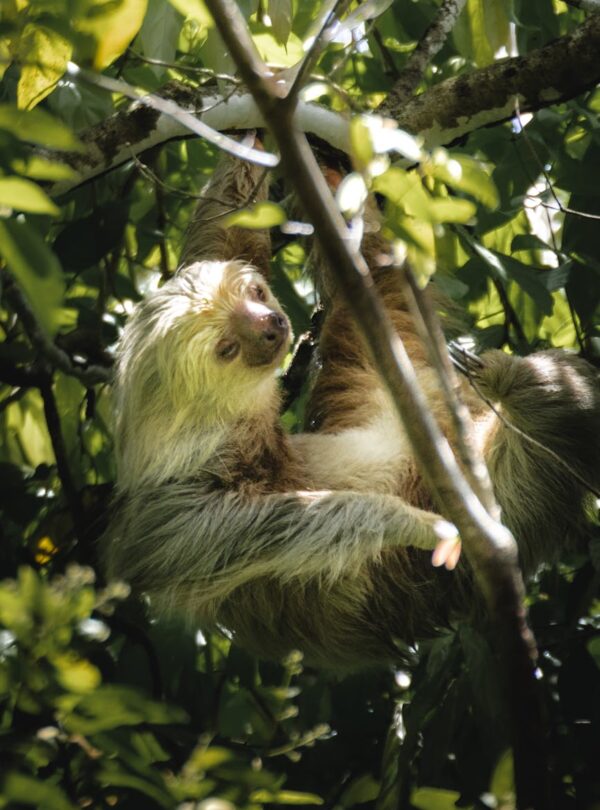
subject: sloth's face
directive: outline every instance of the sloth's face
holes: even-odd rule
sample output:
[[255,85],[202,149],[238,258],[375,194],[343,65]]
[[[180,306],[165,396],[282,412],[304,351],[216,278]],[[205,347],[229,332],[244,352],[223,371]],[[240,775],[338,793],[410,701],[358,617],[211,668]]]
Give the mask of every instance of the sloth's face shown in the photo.
[[202,353],[208,365],[215,364],[223,370],[227,366],[239,368],[271,369],[280,363],[290,344],[291,330],[288,319],[262,276],[253,268],[234,262],[200,262],[186,269],[183,280],[189,296],[189,316],[184,318],[186,325],[193,333],[189,338],[202,346]]
[[178,409],[192,405],[224,415],[261,406],[263,397],[272,395],[274,370],[284,357],[292,338],[290,323],[262,276],[253,268],[238,262],[204,262],[192,264],[143,302],[130,320],[121,343],[120,365],[127,378],[137,377],[151,399],[170,403]]

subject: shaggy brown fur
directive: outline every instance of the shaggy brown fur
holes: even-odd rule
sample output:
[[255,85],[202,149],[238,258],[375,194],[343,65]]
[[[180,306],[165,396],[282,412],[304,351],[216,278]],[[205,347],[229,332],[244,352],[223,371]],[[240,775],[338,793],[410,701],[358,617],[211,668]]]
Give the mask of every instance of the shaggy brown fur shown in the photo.
[[[297,647],[310,663],[343,671],[402,658],[397,639],[410,642],[430,636],[474,604],[469,568],[463,561],[454,573],[431,568],[431,550],[446,527],[440,522],[386,394],[332,285],[321,342],[322,366],[308,407],[318,431],[288,437],[279,426],[275,367],[290,336],[270,352],[269,325],[283,317],[277,301],[252,268],[225,261],[205,261],[186,266],[178,276],[141,304],[130,320],[121,341],[116,382],[119,500],[107,552],[108,574],[125,578],[150,595],[154,605],[179,612],[204,627],[225,626],[239,643],[260,656],[279,658]],[[596,371],[567,353],[549,352],[522,359],[494,351],[485,356],[478,383],[515,424],[558,453],[595,487],[600,480],[600,397]],[[516,534],[525,568],[530,571],[585,534],[586,489],[540,450],[506,427],[467,390],[475,421],[476,439],[485,454],[506,521]],[[414,330],[393,270],[377,270],[376,255],[386,247],[375,232],[365,239],[364,249],[387,307],[412,356],[432,409],[444,428],[447,420],[435,379]],[[198,247],[214,259],[231,259],[232,240],[205,215],[207,204],[200,203],[185,255],[191,261]],[[229,159],[211,183],[211,193],[224,200],[238,194],[238,177],[251,178],[257,170],[233,168]],[[264,265],[264,239],[255,242]],[[264,360],[260,365],[247,362],[248,356]],[[250,356],[245,343],[252,329]]]

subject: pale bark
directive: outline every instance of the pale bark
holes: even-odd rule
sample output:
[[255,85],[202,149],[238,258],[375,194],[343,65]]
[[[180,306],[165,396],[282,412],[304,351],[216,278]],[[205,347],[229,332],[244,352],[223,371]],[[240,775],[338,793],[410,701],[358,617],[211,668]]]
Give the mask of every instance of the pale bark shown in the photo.
[[[447,144],[473,131],[512,118],[517,107],[521,113],[534,111],[580,95],[600,82],[600,13],[591,16],[572,33],[526,55],[497,62],[487,67],[446,80],[406,102],[402,77],[377,112],[394,120],[401,127],[422,137],[426,148]],[[62,157],[78,172],[73,180],[54,185],[52,194],[60,194],[129,160],[149,148],[190,134],[185,125],[154,110],[138,105],[127,111],[121,112],[82,134],[85,150],[82,154],[72,153]],[[204,123],[216,130],[249,129],[264,125],[263,119],[250,93],[242,93],[224,97],[206,89],[194,90],[186,86],[170,83],[161,94],[176,102],[182,109],[195,111]],[[328,110],[318,104],[299,102],[295,114],[295,124],[300,131],[314,134],[343,151],[349,149],[348,116]]]

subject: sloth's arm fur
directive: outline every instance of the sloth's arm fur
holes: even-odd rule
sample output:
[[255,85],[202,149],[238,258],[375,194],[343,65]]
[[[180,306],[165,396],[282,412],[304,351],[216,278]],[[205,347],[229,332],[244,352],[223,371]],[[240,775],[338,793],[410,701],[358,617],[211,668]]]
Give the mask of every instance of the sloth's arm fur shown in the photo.
[[305,582],[317,578],[324,586],[343,578],[359,576],[361,568],[369,561],[376,561],[384,549],[408,544],[431,551],[439,540],[437,532],[443,529],[443,523],[436,515],[409,506],[399,498],[389,495],[307,491],[248,496],[234,491],[221,491],[203,495],[196,484],[181,482],[129,494],[114,528],[115,538],[109,573],[114,576],[123,575],[136,586],[158,596],[164,605],[184,603],[191,598],[198,610],[203,602],[224,599],[239,586],[263,577],[274,578],[284,582]]

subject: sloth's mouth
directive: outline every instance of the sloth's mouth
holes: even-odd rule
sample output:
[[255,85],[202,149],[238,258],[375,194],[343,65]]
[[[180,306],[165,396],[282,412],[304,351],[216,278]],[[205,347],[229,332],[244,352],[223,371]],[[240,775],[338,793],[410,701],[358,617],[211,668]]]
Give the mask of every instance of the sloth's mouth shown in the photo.
[[245,345],[242,349],[243,356],[248,366],[254,367],[272,365],[279,363],[287,349],[290,331],[287,324],[284,329],[275,333],[259,342]]

